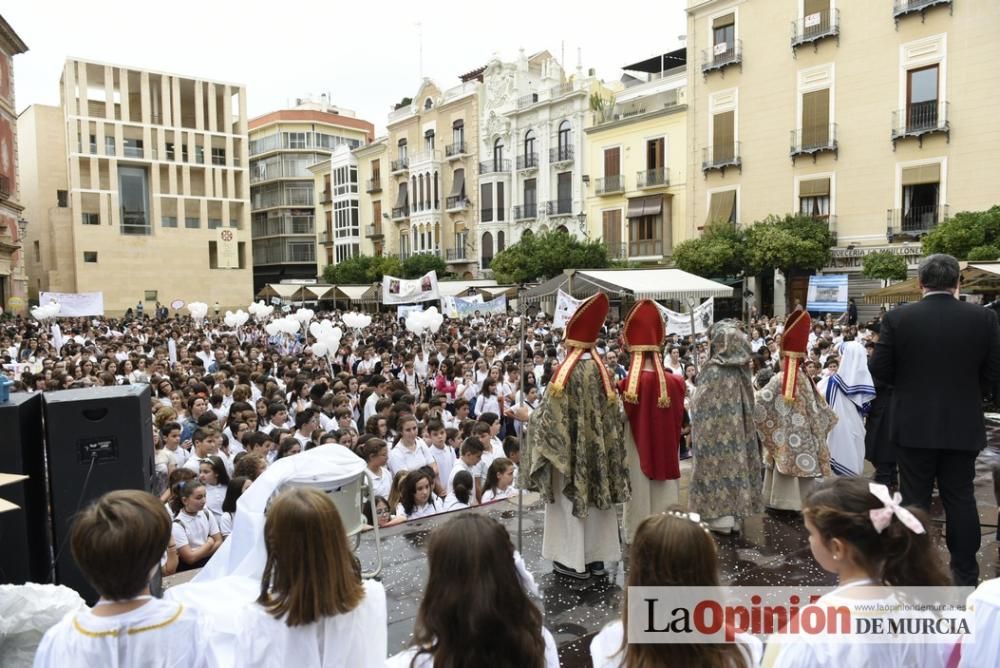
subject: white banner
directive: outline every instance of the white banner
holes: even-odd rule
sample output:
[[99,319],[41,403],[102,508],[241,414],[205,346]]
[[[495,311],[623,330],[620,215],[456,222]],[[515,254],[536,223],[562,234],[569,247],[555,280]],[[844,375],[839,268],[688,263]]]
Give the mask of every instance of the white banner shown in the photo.
[[[656,304],[664,320],[667,334],[674,334],[685,336],[691,336],[692,315],[690,312],[684,313],[675,312],[657,303]],[[700,334],[706,332],[714,322],[714,298],[710,298],[694,309],[694,334]]]
[[417,304],[415,305],[401,305],[397,306],[397,320],[401,319],[405,319],[411,312],[420,312],[424,311],[424,306]]
[[60,303],[59,317],[104,316],[103,292],[85,293],[73,293],[39,292],[39,305],[45,305],[53,301]]
[[219,228],[217,231],[217,238],[216,242],[217,252],[217,267],[221,269],[235,269],[239,267],[238,243],[237,243],[235,230],[228,228]]
[[[451,296],[446,296],[441,298],[440,303],[440,310],[442,314],[449,318],[458,319],[460,316],[456,302],[456,298]],[[483,303],[483,298],[482,294],[477,294],[473,296],[464,298],[467,301]]]
[[382,303],[386,305],[416,303],[440,299],[437,276],[434,270],[417,279],[409,280],[385,275],[383,279],[382,294]]
[[568,321],[575,312],[583,300],[574,298],[570,295],[562,290],[558,290],[555,311],[553,321],[553,328],[563,329]]

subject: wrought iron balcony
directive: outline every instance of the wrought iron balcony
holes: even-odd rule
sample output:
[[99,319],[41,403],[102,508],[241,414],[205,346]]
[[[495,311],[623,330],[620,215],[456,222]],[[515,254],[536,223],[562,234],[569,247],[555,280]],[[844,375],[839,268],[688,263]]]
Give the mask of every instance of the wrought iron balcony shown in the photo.
[[717,44],[712,48],[702,50],[702,61],[701,70],[704,76],[706,76],[713,71],[722,71],[726,68],[733,65],[741,65],[742,61],[742,40],[735,40],[731,45],[724,42]]
[[537,204],[531,203],[532,204],[516,205],[513,208],[513,216],[514,220],[527,220],[537,218]]
[[405,219],[409,217],[410,211],[409,207],[396,207],[392,209],[392,220],[400,220]]
[[446,261],[451,262],[455,262],[468,261],[473,259],[474,255],[470,253],[468,248],[464,246],[453,248],[446,249]]
[[793,51],[799,46],[810,44],[814,44],[814,49],[818,48],[817,43],[825,38],[834,37],[839,40],[840,23],[839,18],[839,9],[830,9],[814,13],[792,22],[792,29],[791,44]]
[[517,170],[537,169],[538,165],[538,154],[534,152],[517,156],[516,165]]
[[466,143],[463,141],[458,142],[447,145],[445,150],[445,154],[448,159],[456,159],[467,153]]
[[561,163],[570,162],[574,161],[574,150],[572,145],[566,145],[550,149],[550,161],[553,165]]
[[464,195],[458,195],[456,196],[450,196],[446,198],[446,210],[451,211],[463,210],[470,206],[470,200]]
[[741,168],[740,142],[732,142],[732,143],[710,146],[703,149],[702,171],[706,173],[715,170],[719,170],[724,174],[726,167],[734,167]]
[[325,190],[321,193],[320,204],[328,204],[332,203],[332,194],[330,190]]
[[949,11],[953,11],[953,0],[895,0],[893,7],[893,13],[894,21],[898,24],[899,20],[904,17],[911,14],[920,13],[923,22],[927,11],[937,6],[949,6]]
[[484,174],[508,172],[510,171],[510,159],[494,159],[480,162],[480,174]]
[[571,199],[559,199],[546,202],[545,209],[546,214],[552,217],[568,216],[573,215],[573,203]]
[[371,193],[380,192],[382,188],[380,176],[375,178],[371,178],[366,181],[366,192]]
[[794,163],[795,158],[801,156],[813,156],[814,163],[818,154],[826,152],[838,153],[837,128],[835,123],[828,126],[809,127],[790,131],[790,155]]
[[391,162],[391,171],[395,173],[405,171],[409,168],[409,161],[408,157],[401,157]]
[[932,230],[938,225],[949,218],[948,204],[939,206],[913,206],[901,209],[888,209],[887,214],[887,237],[890,242],[899,237],[919,238]]
[[630,258],[643,257],[663,257],[663,243],[662,239],[649,239],[647,240],[633,240],[628,243],[628,255]]
[[365,237],[379,237],[383,236],[382,228],[380,222],[375,224],[369,224],[365,226]]
[[662,187],[669,186],[669,176],[667,168],[663,167],[650,169],[637,172],[636,184],[638,189],[657,187]]
[[596,179],[596,194],[600,195],[604,195],[616,193],[620,193],[624,191],[624,178],[622,174],[600,177]]
[[892,127],[892,139],[894,143],[899,140],[911,137],[917,138],[921,146],[924,135],[942,133],[950,138],[949,103],[937,100],[932,101],[912,103],[906,108],[893,112]]

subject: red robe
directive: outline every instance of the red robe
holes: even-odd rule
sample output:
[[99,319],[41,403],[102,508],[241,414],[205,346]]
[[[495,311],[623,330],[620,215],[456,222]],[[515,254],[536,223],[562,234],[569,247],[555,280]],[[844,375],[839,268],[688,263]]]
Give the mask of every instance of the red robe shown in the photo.
[[[654,370],[642,370],[638,388],[638,403],[623,402],[630,425],[631,433],[637,449],[643,474],[651,480],[658,481],[680,479],[679,448],[684,412],[685,383],[679,375],[665,371],[670,407],[657,406],[659,383]],[[619,389],[623,394],[629,381],[627,376],[619,385]]]

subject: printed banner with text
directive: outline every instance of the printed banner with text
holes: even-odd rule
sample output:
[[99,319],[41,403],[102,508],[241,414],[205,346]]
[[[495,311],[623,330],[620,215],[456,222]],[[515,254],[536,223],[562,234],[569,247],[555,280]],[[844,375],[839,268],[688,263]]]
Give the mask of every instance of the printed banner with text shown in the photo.
[[562,290],[558,290],[555,310],[552,328],[563,329],[568,321],[575,312],[583,300],[574,298],[570,295]]
[[59,317],[104,316],[103,292],[81,293],[39,292],[39,305],[45,305],[53,301],[60,304]]
[[[667,334],[676,334],[682,336],[690,336],[692,328],[692,316],[691,312],[679,313],[671,310],[657,303],[658,308],[664,319]],[[714,322],[714,298],[710,298],[694,309],[694,334],[700,334],[706,332]]]
[[469,300],[462,298],[455,298],[455,305],[460,318],[466,318],[474,316],[477,311],[480,315],[501,314],[505,314],[507,310],[507,300],[506,296],[501,296],[489,301],[479,301]]
[[403,279],[387,275],[383,277],[382,296],[382,303],[387,305],[416,303],[436,300],[440,299],[437,276],[435,271],[431,271],[417,279]]

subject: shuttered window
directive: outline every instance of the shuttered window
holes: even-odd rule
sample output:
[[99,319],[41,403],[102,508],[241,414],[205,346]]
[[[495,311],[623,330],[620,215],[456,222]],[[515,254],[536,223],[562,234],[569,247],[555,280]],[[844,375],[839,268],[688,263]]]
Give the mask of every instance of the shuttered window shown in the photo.
[[620,147],[616,147],[612,148],[604,149],[604,177],[617,176],[621,174]]
[[735,155],[734,135],[735,111],[729,111],[713,115],[713,158],[715,162],[731,161]]
[[902,185],[907,186],[940,182],[940,163],[934,163],[910,168],[904,168],[902,172]]
[[803,148],[808,148],[820,146],[827,146],[829,142],[829,112],[830,92],[829,88],[802,94],[802,140]]
[[736,222],[736,190],[727,190],[711,194],[709,212],[706,220],[706,224],[718,221]]

